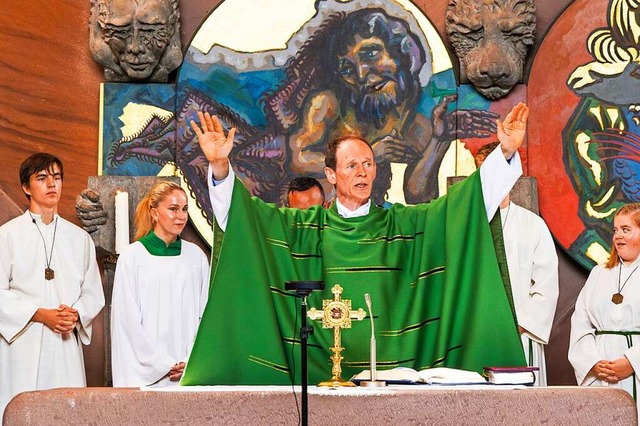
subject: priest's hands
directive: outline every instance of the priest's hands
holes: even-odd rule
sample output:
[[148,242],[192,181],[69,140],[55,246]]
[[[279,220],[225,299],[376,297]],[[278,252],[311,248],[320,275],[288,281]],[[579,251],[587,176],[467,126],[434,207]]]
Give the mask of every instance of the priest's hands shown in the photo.
[[526,126],[529,113],[529,109],[527,105],[521,102],[520,102],[510,111],[504,121],[497,120],[497,136],[501,144],[501,148],[506,159],[509,160],[523,143],[526,131]]
[[190,124],[198,139],[198,142],[201,148],[212,168],[214,179],[219,180],[226,178],[229,172],[228,159],[230,153],[233,145],[236,128],[231,128],[226,137],[224,134],[224,129],[217,116],[212,116],[207,112],[203,113],[198,110],[198,115],[200,126],[193,120]]
[[634,372],[633,368],[627,358],[623,356],[624,357],[611,361],[603,360],[599,361],[592,367],[591,371],[595,376],[604,381],[610,383],[616,383],[627,378],[633,374]]
[[170,381],[179,381],[184,371],[184,369],[186,365],[183,361],[179,363],[175,364],[170,370],[168,374],[169,376]]
[[55,333],[60,334],[68,334],[73,331],[78,320],[78,311],[75,309],[63,304],[61,304],[58,308],[54,309],[39,308],[30,320],[35,322],[39,322],[45,325]]

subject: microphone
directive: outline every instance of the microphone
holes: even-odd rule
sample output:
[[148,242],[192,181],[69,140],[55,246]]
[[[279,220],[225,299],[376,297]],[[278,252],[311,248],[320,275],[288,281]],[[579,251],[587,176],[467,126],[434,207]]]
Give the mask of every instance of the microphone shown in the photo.
[[376,342],[375,335],[374,320],[372,311],[372,307],[371,298],[369,293],[365,293],[365,301],[369,314],[371,325],[370,353],[370,375],[371,373],[370,381],[362,381],[361,386],[371,387],[386,386],[386,382],[377,380],[376,359]]
[[374,323],[372,311],[372,307],[370,294],[366,292],[365,296],[365,300],[369,313],[371,325],[370,353],[370,364],[371,380],[372,382],[376,381],[377,377],[376,364],[376,344]]

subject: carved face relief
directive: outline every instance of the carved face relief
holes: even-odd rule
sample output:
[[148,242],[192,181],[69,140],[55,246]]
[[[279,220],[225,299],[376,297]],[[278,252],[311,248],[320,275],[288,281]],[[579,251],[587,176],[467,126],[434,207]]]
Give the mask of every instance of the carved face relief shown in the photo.
[[446,29],[449,40],[454,48],[460,62],[460,73],[462,82],[471,82],[480,93],[492,100],[505,96],[515,84],[522,80],[523,68],[528,47],[534,43],[535,24],[536,24],[534,0],[450,0],[446,14]]
[[[178,34],[178,11],[174,7],[177,0],[97,0],[98,11],[92,10],[97,16],[95,27],[99,34],[95,34],[109,48],[96,52],[93,48],[98,42],[92,39],[92,50],[97,61],[105,64],[105,77],[111,81],[143,80],[156,81],[166,81],[168,73],[180,63],[181,57]],[[163,59],[166,54],[175,55],[176,49],[174,45],[177,41],[178,60],[169,58],[169,61]],[[105,54],[112,57],[104,58]],[[171,49],[166,49],[171,45]]]

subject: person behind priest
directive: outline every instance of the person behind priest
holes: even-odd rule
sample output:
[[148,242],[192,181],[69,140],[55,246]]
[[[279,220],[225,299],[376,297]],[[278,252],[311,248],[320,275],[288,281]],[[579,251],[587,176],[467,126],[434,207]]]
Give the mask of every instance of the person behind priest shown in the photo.
[[22,189],[29,201],[29,207],[26,212],[0,227],[0,418],[10,398],[21,392],[62,387],[82,387],[86,385],[82,346],[91,343],[92,321],[104,306],[104,296],[93,241],[85,231],[58,215],[58,207],[63,185],[63,164],[57,157],[47,153],[37,153],[26,159],[20,166],[20,181]]
[[176,183],[164,181],[155,184],[138,205],[135,213],[136,241],[124,249],[118,258],[115,275],[111,309],[111,324],[112,374],[114,387],[167,386],[178,383],[193,343],[203,309],[207,301],[209,284],[209,264],[206,256],[198,246],[179,237],[188,220],[188,203],[185,191]]
[[[514,203],[508,194],[500,205],[500,212],[504,243],[511,287],[523,348],[528,365],[539,367],[535,382],[535,386],[547,386],[547,380],[544,347],[548,342],[555,312],[559,293],[558,276],[558,260],[551,234],[543,219],[534,213]],[[500,142],[492,142],[481,147],[475,157],[476,166],[480,167],[488,155],[498,146]]]
[[300,176],[293,179],[289,183],[287,193],[287,203],[288,207],[295,208],[306,209],[317,204],[323,206],[325,203],[325,195],[324,190],[320,182],[316,178],[305,176]]
[[[196,341],[181,384],[287,384],[294,380],[293,370],[299,361],[299,351],[292,350],[297,340],[294,322],[297,312],[293,297],[283,289],[285,280],[328,280],[324,293],[314,292],[309,299],[317,306],[330,296],[333,286],[339,283],[355,307],[364,303],[364,293],[370,293],[381,335],[378,341],[378,361],[421,369],[432,364],[481,371],[484,365],[525,365],[525,361],[496,262],[487,261],[484,254],[494,249],[488,222],[522,171],[517,151],[524,138],[529,108],[521,102],[507,116],[504,123],[498,121],[498,136],[502,144],[479,171],[434,202],[408,207],[396,204],[387,210],[371,204],[370,195],[377,168],[370,144],[355,135],[330,141],[325,156],[327,181],[335,187],[337,199],[331,208],[279,209],[252,196],[235,177],[228,158],[233,145],[235,128],[226,135],[218,118],[198,112],[200,124],[190,124],[209,163],[209,192],[216,220],[225,233],[212,287],[212,298],[204,313]],[[342,374],[354,374],[369,364],[369,328],[355,323],[341,340],[346,349]],[[333,333],[316,329],[309,346],[309,381],[326,379],[330,372],[327,348],[334,344]]]
[[607,386],[623,388],[633,396],[640,412],[637,395],[640,383],[635,372],[640,366],[640,272],[636,272],[640,266],[640,203],[631,203],[620,208],[616,213],[613,224],[613,241],[608,263],[594,266],[576,301],[574,314],[571,319],[571,331],[568,357],[574,369],[578,385],[585,386]]

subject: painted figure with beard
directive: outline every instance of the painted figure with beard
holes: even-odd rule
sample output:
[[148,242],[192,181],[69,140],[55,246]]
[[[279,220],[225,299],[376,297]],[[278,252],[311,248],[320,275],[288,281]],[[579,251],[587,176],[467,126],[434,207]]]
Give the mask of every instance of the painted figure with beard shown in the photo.
[[608,22],[607,27],[595,29],[588,38],[587,46],[594,61],[576,68],[569,78],[567,84],[582,99],[563,131],[564,166],[580,201],[578,213],[586,229],[569,248],[584,266],[589,268],[606,260],[612,238],[612,224],[615,211],[627,203],[640,201],[640,188],[637,183],[640,172],[640,91],[638,83],[640,28],[636,25],[640,18],[640,4],[635,0],[610,0],[607,16]]
[[105,80],[110,81],[135,81],[166,82],[170,72],[179,66],[182,61],[182,55],[180,37],[178,0],[92,0],[90,23],[90,47],[95,60],[104,66]]
[[457,138],[487,136],[496,131],[493,113],[481,111],[457,111],[447,114],[447,106],[455,100],[455,96],[445,96],[433,111],[431,120],[417,111],[422,91],[419,74],[423,66],[430,66],[419,38],[411,32],[406,21],[389,16],[384,10],[374,8],[332,15],[315,34],[311,36],[286,68],[287,81],[265,100],[269,122],[288,135],[288,170],[294,175],[305,174],[323,178],[324,152],[328,141],[343,136],[356,136],[371,143],[378,168],[378,176],[374,184],[372,198],[376,204],[382,204],[391,183],[391,163],[407,164],[404,180],[404,195],[408,203],[425,202],[438,196],[437,178],[439,166],[452,141]]

